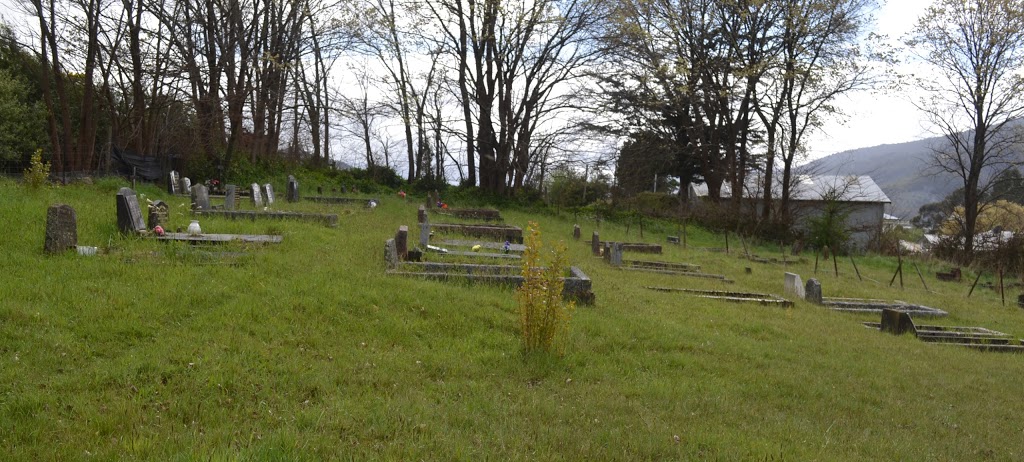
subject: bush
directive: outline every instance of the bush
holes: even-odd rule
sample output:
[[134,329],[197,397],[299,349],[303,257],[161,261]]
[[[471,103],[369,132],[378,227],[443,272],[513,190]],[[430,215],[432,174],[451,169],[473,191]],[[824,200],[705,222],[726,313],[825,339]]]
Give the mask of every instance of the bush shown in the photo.
[[549,251],[545,252],[537,222],[530,222],[527,229],[526,244],[522,266],[523,284],[517,289],[515,297],[519,307],[521,330],[524,350],[528,353],[540,351],[561,355],[564,351],[564,345],[572,312],[575,306],[574,302],[564,302],[562,295],[564,285],[563,274],[567,267],[566,249],[564,243],[557,244]]
[[38,189],[46,184],[50,173],[51,164],[42,161],[42,150],[38,149],[32,154],[29,168],[25,170],[24,175],[25,184],[32,189]]

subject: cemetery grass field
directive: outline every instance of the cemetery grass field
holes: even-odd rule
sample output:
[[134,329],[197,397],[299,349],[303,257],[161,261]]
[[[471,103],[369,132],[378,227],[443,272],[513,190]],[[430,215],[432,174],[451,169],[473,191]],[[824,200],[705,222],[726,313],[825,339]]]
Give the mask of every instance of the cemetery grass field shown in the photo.
[[[601,222],[601,239],[665,244],[665,255],[625,254],[625,258],[693,263],[736,280],[734,284],[617,269],[590,255],[589,236],[599,225],[581,218],[582,241],[571,240],[573,217],[502,209],[506,225],[539,221],[545,240],[566,239],[571,261],[593,279],[596,305],[576,307],[564,358],[520,353],[517,311],[510,288],[401,278],[384,274],[383,244],[402,224],[410,226],[410,243],[415,242],[417,198],[384,197],[374,211],[356,205],[286,204],[281,193],[275,209],[339,213],[338,228],[303,222],[200,219],[204,232],[284,235],[281,245],[201,247],[117,235],[114,195],[124,182],[106,178],[96,183],[31,191],[8,179],[0,185],[0,460],[337,460],[1019,460],[1024,458],[1024,355],[982,352],[880,333],[860,325],[879,317],[835,312],[800,301],[789,309],[706,300],[645,289],[649,285],[782,294],[785,270],[814,278],[814,254],[797,263],[761,264],[743,259],[740,242],[732,238],[730,255],[697,249],[724,246],[724,237],[689,227],[687,249],[665,243],[675,225],[647,226],[642,240],[637,229]],[[917,322],[986,327],[1024,338],[1024,311],[1014,305],[1020,288],[1009,290],[1005,307],[995,291],[979,288],[967,299],[972,273],[961,282],[938,282],[933,275],[944,264],[918,260],[931,292],[925,290],[912,266],[904,267],[904,289],[889,286],[896,259],[866,256],[856,260],[866,280],[860,283],[848,259],[839,261],[838,279],[824,262],[817,274],[826,295],[903,300],[947,310],[950,317]],[[100,256],[42,254],[47,206],[58,203],[70,204],[77,212],[79,245],[100,246]],[[149,185],[137,188],[141,199],[165,199],[171,206],[171,228],[188,225],[187,201]],[[777,245],[753,248],[762,257],[782,257]]]

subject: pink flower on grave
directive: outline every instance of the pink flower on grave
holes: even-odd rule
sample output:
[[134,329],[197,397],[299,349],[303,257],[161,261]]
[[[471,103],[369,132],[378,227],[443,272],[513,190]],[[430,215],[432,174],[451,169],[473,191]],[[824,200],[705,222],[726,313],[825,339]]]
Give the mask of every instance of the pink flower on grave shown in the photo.
[[156,225],[153,230],[155,234],[159,236],[163,236],[165,233],[164,229],[160,225]]

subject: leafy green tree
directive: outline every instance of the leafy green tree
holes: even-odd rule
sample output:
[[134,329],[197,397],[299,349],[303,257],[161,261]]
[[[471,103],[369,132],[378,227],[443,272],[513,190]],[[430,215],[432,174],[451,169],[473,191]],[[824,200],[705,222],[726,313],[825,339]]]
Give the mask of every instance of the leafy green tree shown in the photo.
[[45,133],[43,128],[46,124],[45,114],[37,101],[30,100],[31,87],[23,80],[16,77],[9,71],[0,68],[0,162],[15,167],[24,166],[34,151],[47,146]]

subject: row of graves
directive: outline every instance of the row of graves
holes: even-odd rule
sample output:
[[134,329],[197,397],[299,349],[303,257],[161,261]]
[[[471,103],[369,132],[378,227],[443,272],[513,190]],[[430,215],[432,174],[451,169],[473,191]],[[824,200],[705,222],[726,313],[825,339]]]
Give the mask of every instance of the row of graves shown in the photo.
[[[414,246],[410,246],[408,226],[400,226],[394,237],[385,241],[386,274],[435,280],[478,282],[497,284],[517,287],[523,283],[522,268],[518,262],[526,249],[523,243],[523,231],[521,227],[492,223],[501,220],[500,211],[489,209],[447,209],[439,216],[452,216],[467,220],[477,220],[489,222],[485,224],[461,223],[431,223],[427,206],[420,206],[418,212],[418,240]],[[591,279],[578,267],[571,265],[564,279],[563,297],[589,305],[595,303]]]

